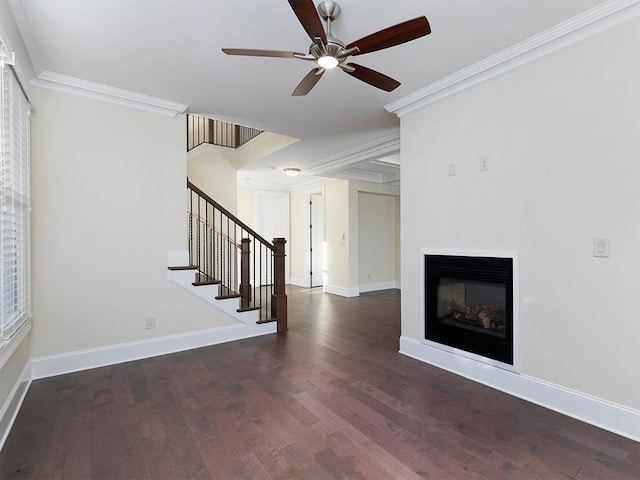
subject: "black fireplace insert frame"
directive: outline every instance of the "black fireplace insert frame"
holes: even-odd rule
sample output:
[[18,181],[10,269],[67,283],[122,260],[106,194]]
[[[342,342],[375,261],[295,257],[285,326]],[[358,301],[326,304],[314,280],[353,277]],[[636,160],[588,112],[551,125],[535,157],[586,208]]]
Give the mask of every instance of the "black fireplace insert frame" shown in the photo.
[[[514,258],[503,257],[432,254],[425,253],[424,257],[425,335],[426,340],[513,366],[514,362]],[[440,281],[445,278],[505,285],[505,337],[485,334],[458,326],[447,324],[438,320],[437,309],[437,294]]]

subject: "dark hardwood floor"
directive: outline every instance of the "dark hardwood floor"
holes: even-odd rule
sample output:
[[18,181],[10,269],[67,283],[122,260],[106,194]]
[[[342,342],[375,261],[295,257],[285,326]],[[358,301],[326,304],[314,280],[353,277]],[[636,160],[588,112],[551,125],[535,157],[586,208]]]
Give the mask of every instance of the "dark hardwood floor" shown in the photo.
[[636,479],[640,478],[640,444],[628,440],[398,354],[400,295],[398,291],[375,292],[349,299],[289,286],[289,332],[285,335],[273,335],[34,381],[0,456],[1,478],[189,479],[204,478],[225,479],[404,479]]

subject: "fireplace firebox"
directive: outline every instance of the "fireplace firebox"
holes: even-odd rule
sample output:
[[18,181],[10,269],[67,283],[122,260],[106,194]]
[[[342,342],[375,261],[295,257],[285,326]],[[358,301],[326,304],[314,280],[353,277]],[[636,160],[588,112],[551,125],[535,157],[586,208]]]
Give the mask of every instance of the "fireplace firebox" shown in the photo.
[[426,340],[464,352],[470,353],[508,365],[514,366],[514,258],[508,257],[430,254],[424,254],[425,336]]

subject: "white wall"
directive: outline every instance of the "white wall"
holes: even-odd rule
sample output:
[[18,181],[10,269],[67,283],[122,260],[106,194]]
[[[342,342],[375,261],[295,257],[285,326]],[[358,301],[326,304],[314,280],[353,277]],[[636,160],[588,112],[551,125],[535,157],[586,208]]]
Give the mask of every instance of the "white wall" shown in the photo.
[[[47,356],[233,324],[233,320],[206,306],[167,281],[167,255],[169,251],[186,249],[185,177],[186,167],[184,119],[168,117],[44,90],[36,90],[32,98],[35,108],[32,118],[33,272],[33,326],[31,341],[33,357]],[[146,316],[157,316],[157,329],[145,330],[144,325]]]
[[[525,375],[635,409],[640,409],[640,300],[640,284],[637,273],[640,255],[640,25],[636,22],[407,115],[401,118],[402,178],[402,335],[419,341],[421,335],[419,248],[491,250],[515,250],[520,252],[521,290],[521,371]],[[611,258],[592,257],[593,237],[611,238]],[[479,157],[490,154],[491,170],[479,172]],[[458,176],[448,177],[448,164],[455,161]]]
[[231,158],[227,155],[210,150],[208,145],[201,145],[189,153],[187,165],[187,175],[190,181],[210,196],[214,200],[227,210],[235,215],[237,211],[237,202],[238,198],[237,187],[237,171],[231,162]]
[[257,224],[255,211],[256,205],[256,190],[247,188],[237,188],[237,211],[238,217],[250,227],[255,230]]
[[[350,229],[349,182],[345,180],[334,180],[325,183],[325,231],[327,246],[327,282],[324,287],[325,291],[346,296],[354,296],[358,294],[356,287],[357,277],[350,278],[350,255],[352,250],[350,246],[352,233]],[[355,244],[357,247],[357,238]]]

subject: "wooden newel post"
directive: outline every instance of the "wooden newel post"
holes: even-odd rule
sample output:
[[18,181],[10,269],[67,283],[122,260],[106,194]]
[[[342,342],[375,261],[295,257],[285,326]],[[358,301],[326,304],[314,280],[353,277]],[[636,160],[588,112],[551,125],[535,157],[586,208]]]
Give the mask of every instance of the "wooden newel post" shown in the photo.
[[251,262],[250,259],[250,238],[243,238],[241,242],[241,277],[240,288],[241,302],[243,307],[248,306],[251,300],[250,269]]
[[274,290],[272,296],[272,318],[277,318],[277,331],[282,333],[287,331],[287,299],[285,291],[285,248],[286,240],[283,238],[274,238]]

